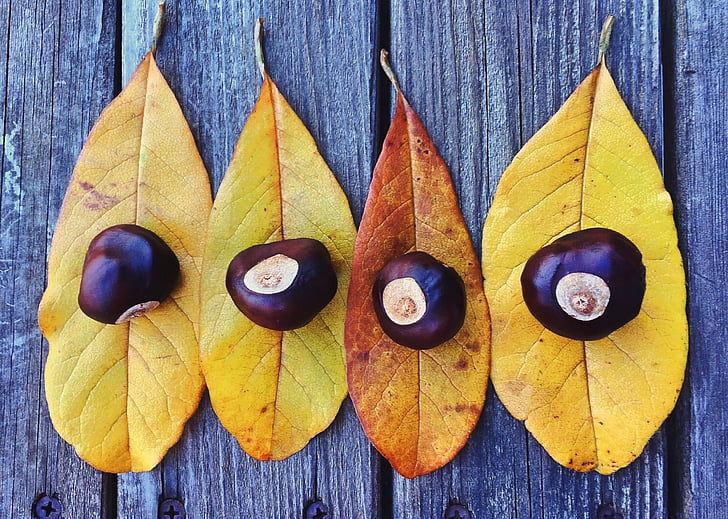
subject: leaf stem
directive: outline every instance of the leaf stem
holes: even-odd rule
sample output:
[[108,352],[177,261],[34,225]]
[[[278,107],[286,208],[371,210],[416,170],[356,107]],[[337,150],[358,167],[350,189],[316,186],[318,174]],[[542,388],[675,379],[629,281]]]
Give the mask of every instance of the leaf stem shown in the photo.
[[393,70],[389,61],[389,52],[383,48],[380,53],[380,63],[383,70],[386,75],[393,85],[395,89],[398,93],[401,93],[401,89],[397,78]]
[[158,3],[158,5],[153,24],[153,37],[151,49],[151,53],[155,55],[157,47],[162,35],[164,27],[165,22],[166,2],[163,0]]
[[258,18],[255,25],[254,34],[255,47],[256,61],[261,74],[265,79],[266,73],[265,60],[264,56],[263,45],[263,18]]
[[605,55],[609,47],[612,30],[615,19],[614,15],[608,15],[603,25],[600,37],[599,44],[599,48],[598,63],[603,63],[605,59]]

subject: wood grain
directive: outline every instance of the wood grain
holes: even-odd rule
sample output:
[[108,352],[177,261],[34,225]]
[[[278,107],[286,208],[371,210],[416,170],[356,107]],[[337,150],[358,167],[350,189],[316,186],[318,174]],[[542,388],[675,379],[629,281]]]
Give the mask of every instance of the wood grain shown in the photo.
[[0,407],[2,476],[0,480],[0,517],[27,517],[38,494],[57,494],[67,517],[95,517],[101,508],[101,476],[78,458],[73,450],[56,435],[49,418],[43,388],[43,367],[48,345],[42,340],[36,321],[37,306],[45,284],[45,261],[51,234],[65,189],[82,142],[102,108],[113,97],[114,77],[113,33],[115,21],[113,2],[78,3],[70,6],[51,2],[34,5],[23,2],[3,3],[0,56],[2,108],[2,190],[0,226],[0,381]]
[[[513,2],[496,7],[457,0],[430,5],[404,0],[392,4],[391,60],[400,77],[404,93],[419,113],[449,166],[458,188],[461,206],[479,250],[482,223],[500,175],[523,143],[543,125],[597,63],[598,36],[607,13],[618,17],[608,60],[618,85],[658,156],[662,153],[659,40],[660,27],[655,5],[647,7],[625,2],[579,2],[572,8],[558,8],[551,2]],[[664,431],[655,436],[637,462],[610,477],[576,473],[556,464],[518,422],[509,416],[490,390],[480,425],[457,460],[433,475],[411,481],[394,476],[394,517],[440,517],[450,499],[463,503],[478,517],[593,517],[600,503],[611,502],[627,516],[661,517],[666,515]]]
[[[261,82],[253,51],[253,29],[256,18],[264,18],[266,60],[270,76],[313,134],[322,154],[352,201],[363,201],[371,169],[371,149],[373,145],[372,72],[370,61],[376,15],[375,4],[365,1],[349,7],[333,1],[300,2],[235,2],[202,7],[196,2],[169,3],[165,33],[157,52],[159,64],[189,121],[216,191],[245,121],[257,97]],[[167,457],[160,467],[148,475],[123,475],[119,477],[119,517],[152,517],[156,512],[155,494],[183,499],[189,517],[216,517],[229,510],[240,516],[283,517],[302,516],[305,503],[320,498],[335,515],[343,517],[378,517],[378,488],[373,487],[372,472],[377,470],[378,459],[363,434],[348,400],[331,428],[312,440],[303,451],[282,462],[260,462],[249,458],[219,423],[206,397],[179,445]],[[139,35],[149,34],[156,2],[136,2],[124,12],[122,74],[125,78],[145,52],[148,44]],[[351,202],[355,212],[361,213],[362,204]]]
[[[430,475],[413,480],[397,477],[368,443],[348,400],[331,428],[314,439],[304,451],[281,463],[251,461],[218,423],[207,398],[161,466],[149,473],[121,475],[118,487],[118,517],[156,517],[161,497],[181,497],[190,517],[302,517],[305,502],[320,498],[330,507],[330,517],[440,518],[449,502],[462,502],[478,518],[594,518],[599,504],[611,503],[626,517],[697,519],[723,516],[728,493],[726,371],[723,352],[728,338],[728,310],[721,302],[728,279],[728,185],[726,181],[728,48],[722,38],[728,26],[728,4],[695,0],[605,0],[492,2],[388,0],[351,2],[290,0],[178,1],[168,5],[168,25],[157,55],[161,68],[183,107],[216,190],[261,83],[252,52],[252,26],[258,16],[266,19],[268,69],[313,135],[348,196],[357,222],[361,216],[371,172],[392,108],[381,85],[377,60],[379,44],[387,42],[405,94],[420,115],[451,171],[471,236],[479,250],[482,223],[500,175],[522,144],[549,118],[596,63],[596,42],[602,21],[609,12],[618,16],[607,61],[623,96],[664,167],[667,186],[674,198],[676,218],[688,275],[691,350],[686,383],[676,411],[635,463],[609,477],[574,473],[555,464],[519,422],[510,417],[491,390],[476,432],[452,463]],[[88,467],[56,434],[48,417],[41,374],[47,349],[35,322],[37,305],[44,287],[47,247],[73,165],[93,121],[125,82],[149,46],[155,0],[37,2],[14,0],[0,4],[0,107],[2,195],[0,207],[0,517],[28,517],[37,495],[58,493],[67,519],[97,517],[102,505],[101,474]]]
[[676,201],[675,210],[682,250],[688,273],[688,314],[690,326],[690,354],[685,385],[676,410],[670,421],[669,438],[670,496],[680,496],[671,500],[670,517],[674,519],[721,517],[725,515],[728,492],[728,473],[725,454],[728,448],[728,408],[725,397],[728,391],[728,372],[724,354],[728,340],[728,308],[723,302],[728,280],[728,201],[727,161],[725,151],[728,146],[728,104],[728,88],[724,80],[728,75],[728,46],[711,35],[728,27],[728,8],[723,4],[669,1],[662,7],[665,75],[665,146],[665,171]]

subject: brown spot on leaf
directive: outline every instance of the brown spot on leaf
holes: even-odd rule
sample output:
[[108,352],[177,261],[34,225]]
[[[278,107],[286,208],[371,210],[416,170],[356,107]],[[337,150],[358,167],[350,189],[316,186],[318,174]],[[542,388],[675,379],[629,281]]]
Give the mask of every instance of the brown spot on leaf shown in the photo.
[[84,181],[81,181],[77,184],[85,191],[89,191],[93,189],[94,187],[93,185],[89,183]]
[[106,210],[112,207],[118,203],[118,198],[115,196],[103,194],[98,191],[91,186],[91,188],[82,202],[83,206],[88,209],[96,211],[99,210]]
[[260,413],[263,414],[267,412],[268,408],[268,406],[264,406],[261,410]]
[[461,359],[455,363],[454,368],[457,370],[462,370],[460,371],[467,369],[468,365],[468,361],[465,359]]
[[476,342],[471,342],[465,345],[466,349],[474,353],[478,353],[479,352],[481,348],[480,343]]
[[507,381],[508,391],[515,395],[519,395],[526,387],[525,383],[517,380]]

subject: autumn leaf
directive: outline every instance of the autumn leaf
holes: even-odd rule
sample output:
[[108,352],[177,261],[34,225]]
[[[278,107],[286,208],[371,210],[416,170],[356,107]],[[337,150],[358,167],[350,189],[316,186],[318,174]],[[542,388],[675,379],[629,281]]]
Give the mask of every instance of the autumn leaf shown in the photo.
[[[621,98],[602,56],[598,65],[546,125],[529,140],[503,174],[485,224],[483,240],[483,272],[493,321],[492,378],[497,394],[513,416],[522,421],[556,461],[575,470],[609,474],[633,461],[672,409],[682,384],[687,352],[687,334],[685,281],[669,195],[665,190],[658,166],[646,139]],[[639,316],[601,340],[585,341],[564,338],[544,328],[525,307],[520,280],[525,261],[541,247],[570,232],[602,226],[625,235],[640,249],[646,269],[646,291]]]
[[[258,460],[283,459],[302,449],[308,441],[331,423],[347,393],[343,347],[343,323],[353,247],[356,232],[347,199],[319,152],[312,137],[265,71],[258,31],[256,41],[263,82],[259,97],[245,125],[216,198],[208,228],[208,244],[203,265],[201,350],[203,367],[214,409],[222,423],[235,437],[246,452]],[[329,251],[338,280],[338,289],[332,301],[307,325],[290,331],[275,331],[255,324],[239,311],[226,290],[225,279],[228,265],[238,252],[254,245],[302,237],[320,240]]]
[[[489,370],[489,319],[478,262],[462,216],[447,168],[418,117],[400,91],[395,79],[391,76],[397,90],[397,107],[380,156],[375,168],[355,248],[345,332],[349,390],[366,435],[398,472],[410,478],[433,471],[450,461],[465,443],[475,425],[483,406]],[[430,350],[414,350],[397,344],[383,332],[375,314],[372,301],[372,286],[379,270],[390,260],[411,251],[424,251],[455,269],[465,283],[467,304],[465,323],[452,339]]]
[[[197,336],[199,275],[201,268],[205,226],[212,202],[208,177],[180,107],[156,65],[152,52],[142,60],[126,88],[103,112],[90,133],[76,164],[54,233],[48,264],[48,286],[40,304],[39,324],[50,345],[45,374],[45,386],[51,419],[59,434],[76,448],[79,455],[94,467],[107,472],[144,471],[152,469],[179,438],[187,419],[195,411],[204,386],[199,360]],[[172,293],[159,307],[122,325],[106,325],[93,320],[80,311],[77,300],[84,258],[92,238],[109,226],[133,223],[153,231],[169,245],[179,260],[181,279]]]

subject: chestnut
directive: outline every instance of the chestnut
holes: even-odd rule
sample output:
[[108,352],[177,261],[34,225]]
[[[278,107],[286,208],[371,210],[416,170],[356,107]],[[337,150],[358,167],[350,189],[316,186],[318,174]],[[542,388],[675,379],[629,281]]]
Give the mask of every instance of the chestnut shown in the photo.
[[445,265],[425,252],[414,251],[390,260],[378,273],[373,288],[373,301],[375,313],[384,332],[394,341],[409,348],[421,350],[433,348],[452,338],[462,326],[465,318],[466,300],[464,284],[461,278],[453,268]]
[[606,228],[590,228],[566,235],[537,251],[526,263],[521,277],[522,291],[525,303],[535,318],[548,329],[562,336],[579,340],[596,340],[606,336],[635,318],[639,313],[645,291],[645,269],[639,249],[624,235]]
[[333,298],[337,289],[337,279],[328,250],[321,242],[308,238],[297,238],[252,246],[238,253],[229,264],[226,277],[226,287],[233,301],[240,311],[257,324],[266,328],[282,331],[296,329],[309,323]]
[[88,316],[102,323],[119,324],[141,315],[157,307],[172,291],[178,279],[180,267],[178,260],[168,245],[155,233],[138,225],[124,224],[110,227],[102,231],[90,242],[83,265],[78,301],[80,309]]

